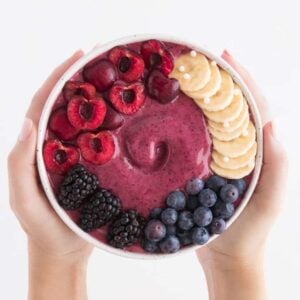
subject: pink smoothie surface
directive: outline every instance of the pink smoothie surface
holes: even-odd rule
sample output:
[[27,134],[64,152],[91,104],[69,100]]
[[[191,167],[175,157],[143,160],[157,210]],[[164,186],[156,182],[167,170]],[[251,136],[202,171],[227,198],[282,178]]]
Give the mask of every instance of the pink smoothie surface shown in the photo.
[[[136,114],[124,116],[124,123],[120,128],[111,131],[114,137],[116,148],[115,154],[111,160],[103,165],[94,165],[81,158],[79,163],[83,165],[91,172],[98,176],[101,187],[110,190],[119,197],[124,209],[135,209],[144,216],[148,216],[150,210],[155,207],[164,207],[167,195],[174,190],[183,189],[187,181],[194,177],[205,178],[212,174],[209,167],[211,158],[211,139],[207,129],[205,119],[200,109],[192,99],[181,93],[173,103],[162,104],[148,96],[142,108]],[[54,191],[56,194],[63,177],[59,175],[49,173],[49,180]],[[183,46],[167,43],[167,47],[174,57],[187,49]],[[100,240],[104,241],[105,228],[101,228],[90,233]],[[61,94],[54,105],[53,110],[66,104]],[[76,221],[79,212],[68,212],[71,218]],[[45,139],[55,138],[54,134],[48,129]],[[127,46],[133,49],[140,48],[140,42]],[[83,80],[79,71],[72,79],[77,80]],[[106,57],[106,52],[94,60]],[[131,247],[132,251],[140,251]]]

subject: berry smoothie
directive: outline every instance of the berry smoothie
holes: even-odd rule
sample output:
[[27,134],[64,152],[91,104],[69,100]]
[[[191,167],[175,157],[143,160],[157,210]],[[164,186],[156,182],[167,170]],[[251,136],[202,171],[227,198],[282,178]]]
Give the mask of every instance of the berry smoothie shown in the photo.
[[[68,81],[55,103],[49,120],[43,153],[50,183],[59,203],[82,229],[101,241],[118,248],[124,248],[128,251],[138,251],[172,253],[189,244],[202,244],[208,241],[210,234],[218,234],[225,229],[225,221],[233,215],[235,205],[246,188],[246,182],[241,178],[250,174],[253,168],[253,158],[256,152],[256,143],[249,116],[247,104],[230,77],[201,54],[182,45],[153,40],[117,46],[100,55],[85,66]],[[231,142],[235,153],[231,156],[230,147]],[[218,202],[218,196],[224,200]]]

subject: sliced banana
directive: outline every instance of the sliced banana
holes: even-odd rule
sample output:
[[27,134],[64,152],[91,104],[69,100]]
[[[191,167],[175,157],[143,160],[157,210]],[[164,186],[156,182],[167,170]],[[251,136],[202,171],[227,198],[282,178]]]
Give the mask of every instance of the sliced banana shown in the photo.
[[247,130],[249,123],[249,118],[246,118],[243,122],[240,127],[239,126],[236,130],[229,132],[224,132],[214,129],[216,128],[211,127],[208,125],[209,132],[216,138],[221,141],[229,141],[237,138],[246,130]]
[[220,89],[222,80],[221,73],[218,66],[215,61],[211,61],[210,63],[211,75],[210,79],[206,85],[201,89],[194,92],[190,92],[186,91],[187,95],[194,99],[199,99],[207,97],[210,97],[216,94],[219,90]]
[[220,167],[226,169],[234,170],[235,169],[239,169],[245,167],[254,160],[257,150],[257,143],[255,142],[251,148],[243,155],[235,158],[231,158],[224,156],[216,151],[212,151],[212,158],[215,163]]
[[247,119],[249,120],[249,116],[248,105],[245,99],[243,103],[243,108],[241,112],[237,118],[230,122],[226,122],[218,123],[211,120],[207,120],[208,122],[208,126],[215,129],[219,131],[226,132],[231,132],[235,130],[240,127],[243,122]]
[[254,161],[251,161],[247,166],[237,169],[232,170],[230,169],[226,169],[219,166],[213,161],[212,161],[210,166],[214,173],[215,173],[222,177],[230,179],[239,179],[244,177],[250,174],[254,168],[255,164]]
[[213,138],[213,145],[214,149],[224,156],[231,158],[234,158],[245,154],[252,147],[255,142],[256,137],[256,133],[255,128],[252,122],[249,122],[249,125],[246,131],[239,137],[238,138],[231,141],[221,141],[215,138]]
[[183,54],[176,59],[173,71],[171,72],[170,77],[177,79],[179,81],[181,89],[184,91],[196,91],[203,88],[207,84],[210,79],[211,75],[211,71],[209,63],[207,58],[202,54],[196,52],[195,56],[190,53]]
[[210,120],[221,123],[233,121],[235,119],[239,116],[243,108],[243,101],[244,101],[242,93],[240,89],[234,89],[238,92],[236,92],[230,105],[224,109],[223,110],[215,111],[208,111],[203,108],[202,109],[206,117]]
[[217,92],[216,94],[211,97],[206,97],[202,99],[200,98],[194,98],[196,102],[201,108],[212,112],[222,110],[229,106],[233,100],[234,94],[234,84],[232,79],[230,75],[226,72],[224,70],[220,70],[221,78],[221,84],[220,88]]

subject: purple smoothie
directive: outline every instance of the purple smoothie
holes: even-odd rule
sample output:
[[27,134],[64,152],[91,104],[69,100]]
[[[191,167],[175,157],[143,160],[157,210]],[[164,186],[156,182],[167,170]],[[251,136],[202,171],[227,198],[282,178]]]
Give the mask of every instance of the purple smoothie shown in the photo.
[[[200,109],[192,99],[181,92],[176,100],[167,104],[162,104],[147,95],[144,106],[136,113],[132,115],[123,115],[125,123],[119,128],[111,131],[114,137],[116,150],[112,159],[103,165],[94,165],[80,158],[80,163],[97,176],[102,187],[111,191],[120,198],[124,209],[135,209],[146,218],[153,207],[164,207],[167,194],[177,189],[183,189],[188,179],[195,177],[205,178],[212,174],[209,167],[211,158],[211,139],[207,129],[204,117]],[[49,179],[55,194],[63,177],[49,172]],[[184,46],[166,43],[167,47],[174,57],[187,50]],[[93,236],[100,240],[105,241],[105,227],[92,231]],[[66,104],[61,94],[54,105],[53,110]],[[76,221],[78,216],[78,212],[68,212],[71,218]],[[82,80],[81,71],[73,76],[72,80]],[[48,129],[45,141],[56,136]],[[138,49],[141,43],[126,45],[132,49]],[[132,247],[130,251],[139,251],[140,247]],[[106,52],[93,61],[107,56]],[[70,143],[76,143],[76,139]]]

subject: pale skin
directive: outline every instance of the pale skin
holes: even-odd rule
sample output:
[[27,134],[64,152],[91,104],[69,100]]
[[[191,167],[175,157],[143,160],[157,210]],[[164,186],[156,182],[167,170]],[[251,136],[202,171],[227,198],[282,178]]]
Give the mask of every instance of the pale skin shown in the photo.
[[[77,51],[51,74],[44,84],[34,96],[16,145],[10,153],[8,161],[10,193],[10,201],[11,207],[28,237],[29,277],[28,300],[68,299],[77,300],[87,299],[86,280],[87,263],[93,247],[78,237],[69,229],[63,223],[55,213],[48,202],[39,183],[35,160],[35,153],[37,134],[37,128],[43,105],[56,82],[71,65],[83,55],[83,51]],[[262,300],[267,298],[264,282],[263,265],[264,246],[270,229],[277,217],[284,199],[287,174],[287,160],[285,152],[275,136],[274,124],[270,118],[264,98],[246,70],[237,63],[228,52],[224,50],[222,57],[238,71],[253,93],[261,114],[264,125],[264,164],[259,184],[250,202],[238,220],[219,238],[196,252],[206,276],[210,300],[249,300]]]

